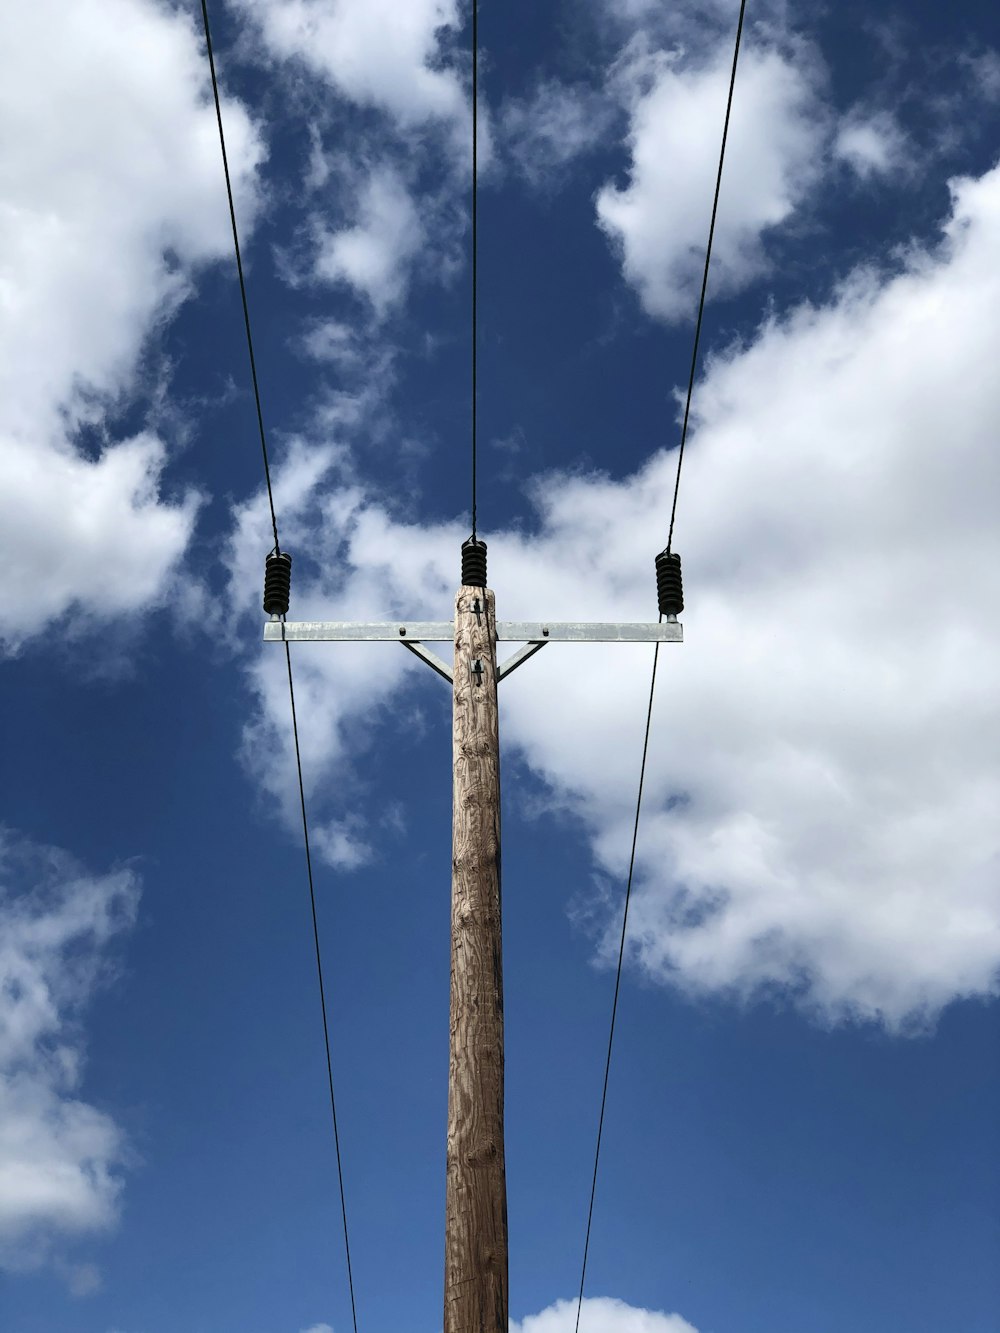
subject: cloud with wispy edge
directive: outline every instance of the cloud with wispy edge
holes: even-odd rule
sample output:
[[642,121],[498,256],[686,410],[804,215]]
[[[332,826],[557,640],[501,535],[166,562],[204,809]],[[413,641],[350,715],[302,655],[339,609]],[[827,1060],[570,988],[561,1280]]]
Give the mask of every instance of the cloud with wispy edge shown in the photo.
[[67,1264],[61,1257],[62,1247],[79,1238],[110,1230],[117,1222],[128,1154],[124,1135],[110,1115],[80,1098],[85,1045],[80,1021],[95,991],[113,976],[112,961],[119,937],[132,927],[138,906],[139,879],[125,869],[98,877],[88,873],[63,852],[31,842],[8,830],[0,830],[0,989],[5,1001],[0,1013],[0,1268],[21,1272],[52,1262],[78,1296],[96,1289],[100,1276],[92,1266]]
[[[153,328],[178,310],[202,265],[232,255],[217,135],[202,46],[190,17],[148,0],[83,0],[68,7],[53,0],[0,9],[0,43],[7,59],[0,110],[7,131],[0,149],[5,208],[0,225],[0,536],[0,555],[7,577],[1,644],[10,651],[66,614],[92,621],[134,615],[163,602],[193,530],[200,497],[191,491],[171,493],[164,482],[169,442],[147,429],[120,440],[107,437],[106,415],[130,400],[140,374],[143,349]],[[242,105],[226,98],[224,109],[234,181],[245,229],[252,225],[263,143]],[[39,81],[31,55],[45,49],[48,78]],[[80,439],[87,428],[93,433],[86,449]]]

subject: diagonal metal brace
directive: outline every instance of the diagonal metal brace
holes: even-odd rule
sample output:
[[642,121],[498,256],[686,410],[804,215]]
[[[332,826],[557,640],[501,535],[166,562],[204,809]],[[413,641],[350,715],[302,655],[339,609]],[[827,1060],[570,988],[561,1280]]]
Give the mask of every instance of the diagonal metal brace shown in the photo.
[[407,639],[400,640],[402,645],[423,661],[450,684],[453,684],[453,671],[445,662],[432,651],[424,646],[421,642]]
[[514,654],[497,667],[497,682],[502,681],[518,667],[529,659],[543,648],[549,640],[545,639],[539,641],[526,643]]

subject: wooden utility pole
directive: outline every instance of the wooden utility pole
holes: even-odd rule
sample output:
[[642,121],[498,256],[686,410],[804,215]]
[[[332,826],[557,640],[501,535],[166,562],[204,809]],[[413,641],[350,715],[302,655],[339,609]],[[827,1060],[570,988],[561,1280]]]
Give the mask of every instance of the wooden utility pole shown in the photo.
[[504,1145],[504,1048],[501,913],[501,848],[495,604],[492,590],[464,585],[458,592],[455,617],[453,692],[453,836],[451,928],[450,1048],[447,1155],[444,1333],[508,1333],[508,1247]]
[[[393,641],[401,644],[453,686],[453,824],[449,1096],[448,1105],[444,1333],[508,1333],[508,1258],[504,1142],[504,1057],[500,863],[501,859],[497,685],[548,643],[625,642],[680,643],[684,636],[672,608],[681,609],[679,572],[661,571],[664,581],[676,577],[676,590],[660,588],[661,623],[496,622],[493,592],[467,583],[463,546],[463,585],[458,591],[454,621],[356,622],[287,621],[276,613],[264,627],[264,641]],[[447,665],[426,643],[454,641],[454,667]],[[497,641],[523,644],[506,660],[497,665]],[[481,569],[485,586],[485,545]]]

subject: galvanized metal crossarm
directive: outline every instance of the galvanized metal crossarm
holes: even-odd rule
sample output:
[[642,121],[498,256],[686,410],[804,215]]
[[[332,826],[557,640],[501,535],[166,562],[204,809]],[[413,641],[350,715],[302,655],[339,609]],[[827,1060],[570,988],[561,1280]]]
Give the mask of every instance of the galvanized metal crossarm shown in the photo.
[[[306,621],[291,622],[273,619],[264,624],[264,641],[272,642],[399,642],[450,684],[454,683],[453,670],[424,643],[454,640],[455,628],[453,621],[359,622]],[[520,642],[522,647],[497,667],[497,682],[501,681],[550,642],[573,643],[678,643],[683,641],[683,628],[675,619],[669,618],[659,623],[629,622],[496,622],[496,641]]]
[[[369,641],[438,642],[452,641],[454,637],[453,621],[355,622],[308,621],[272,621],[264,623],[264,641],[365,642]],[[636,622],[497,622],[497,640],[527,643],[566,642],[646,642],[678,643],[683,641],[683,626],[674,619],[658,623]]]

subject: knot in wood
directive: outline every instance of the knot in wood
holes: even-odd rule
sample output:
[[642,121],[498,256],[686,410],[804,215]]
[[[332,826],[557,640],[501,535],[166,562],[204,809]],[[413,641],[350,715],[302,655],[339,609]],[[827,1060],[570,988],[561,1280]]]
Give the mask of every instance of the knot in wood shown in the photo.
[[496,1272],[500,1269],[501,1261],[501,1257],[494,1248],[490,1247],[483,1250],[481,1254],[481,1261],[484,1268]]
[[492,1139],[488,1139],[468,1151],[466,1161],[472,1166],[481,1166],[491,1164],[498,1156],[498,1149],[496,1144]]

